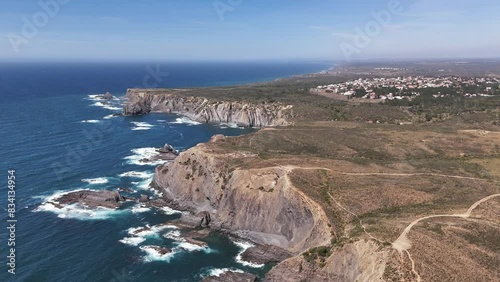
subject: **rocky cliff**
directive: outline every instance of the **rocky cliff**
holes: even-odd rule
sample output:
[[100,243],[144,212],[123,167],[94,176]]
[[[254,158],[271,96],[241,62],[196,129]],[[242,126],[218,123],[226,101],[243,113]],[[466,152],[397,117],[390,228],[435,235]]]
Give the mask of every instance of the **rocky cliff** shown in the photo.
[[[294,187],[288,177],[289,170],[279,167],[269,167],[250,169],[245,169],[228,165],[254,156],[249,153],[236,151],[230,153],[216,152],[210,149],[209,144],[201,144],[183,153],[171,164],[167,166],[161,166],[156,169],[154,181],[157,187],[163,190],[165,197],[177,204],[179,208],[190,211],[201,218],[206,218],[205,213],[209,213],[211,221],[210,226],[214,228],[228,231],[261,244],[267,244],[277,246],[293,253],[298,253],[314,246],[329,244],[331,237],[327,216],[318,204],[307,197]],[[225,138],[217,135],[213,140]]]
[[372,241],[367,241],[361,240],[356,242],[347,244],[333,252],[333,254],[326,259],[323,266],[313,263],[309,263],[305,261],[303,256],[298,256],[285,260],[273,268],[267,275],[265,281],[273,282],[290,281],[326,281],[330,282],[335,281],[384,281],[383,277],[388,253],[386,250],[382,250],[377,244]]
[[128,101],[124,104],[123,111],[123,115],[135,115],[146,114],[150,112],[156,112],[175,113],[183,115],[195,121],[206,123],[232,123],[248,127],[285,126],[290,124],[289,120],[291,115],[291,110],[292,106],[275,103],[256,104],[240,102],[216,101],[201,97],[189,97],[171,93],[166,90],[165,91],[142,89],[128,89],[127,94]]

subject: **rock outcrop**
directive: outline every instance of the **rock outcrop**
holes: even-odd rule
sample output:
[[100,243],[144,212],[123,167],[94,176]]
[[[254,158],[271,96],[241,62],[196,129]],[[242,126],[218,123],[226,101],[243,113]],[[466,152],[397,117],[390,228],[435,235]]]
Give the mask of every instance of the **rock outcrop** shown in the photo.
[[160,93],[158,90],[136,89],[128,89],[126,97],[129,99],[123,106],[123,115],[137,115],[146,114],[150,112],[157,112],[174,113],[183,115],[195,121],[206,123],[229,123],[247,127],[285,126],[290,124],[289,120],[291,115],[291,110],[292,106],[279,103],[256,104],[250,103],[222,101],[214,101],[201,97],[188,97],[169,93],[165,91]]
[[99,191],[85,190],[67,193],[63,195],[55,200],[54,204],[59,207],[66,205],[76,204],[80,204],[86,206],[90,208],[102,207],[109,208],[118,208],[126,199],[117,191],[111,191],[105,190]]
[[107,92],[105,94],[99,95],[96,96],[97,99],[108,100],[114,99],[115,98],[111,93]]
[[328,257],[323,265],[313,262],[307,262],[302,255],[297,256],[286,260],[274,267],[266,276],[265,281],[274,282],[291,281],[326,281],[330,282],[337,281],[341,282],[348,281],[384,281],[383,276],[389,251],[380,249],[379,245],[372,241],[361,241],[347,244],[333,252],[331,256]]
[[254,156],[244,152],[218,153],[212,152],[204,143],[180,154],[178,158],[171,164],[167,166],[160,166],[155,170],[154,185],[161,190],[166,198],[175,204],[175,208],[190,211],[192,215],[198,216],[197,225],[203,219],[202,224],[206,224],[207,218],[210,218],[210,227],[227,231],[260,244],[274,245],[293,253],[298,253],[314,246],[329,244],[331,236],[327,216],[319,205],[296,189],[288,178],[288,171],[279,167],[271,167],[255,169],[229,169],[227,165],[229,160],[241,159]]
[[269,245],[257,245],[246,250],[242,255],[242,259],[245,261],[249,261],[253,263],[259,264],[263,264],[276,263],[283,261],[291,257],[291,253],[284,250],[275,246]]
[[155,150],[156,154],[140,159],[139,162],[144,163],[154,163],[158,161],[172,161],[176,159],[179,154],[179,151],[174,149],[171,145],[165,143],[164,147]]

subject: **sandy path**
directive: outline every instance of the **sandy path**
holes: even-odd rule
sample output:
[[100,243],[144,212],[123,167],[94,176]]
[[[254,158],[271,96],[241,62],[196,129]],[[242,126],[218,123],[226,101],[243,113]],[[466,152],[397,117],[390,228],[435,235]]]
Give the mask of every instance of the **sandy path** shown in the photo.
[[467,212],[462,214],[434,215],[424,217],[417,219],[408,225],[399,237],[392,244],[393,248],[401,252],[402,251],[411,248],[411,242],[408,238],[407,235],[416,224],[423,220],[440,217],[452,217],[465,218],[469,218],[473,210],[483,203],[493,198],[500,196],[500,194],[493,194],[482,199],[476,202],[469,208]]

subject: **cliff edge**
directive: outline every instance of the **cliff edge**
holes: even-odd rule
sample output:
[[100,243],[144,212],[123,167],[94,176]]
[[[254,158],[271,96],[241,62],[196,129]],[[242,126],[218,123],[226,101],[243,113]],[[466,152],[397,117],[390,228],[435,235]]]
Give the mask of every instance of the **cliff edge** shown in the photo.
[[[210,143],[199,145],[182,153],[172,164],[158,167],[155,173],[154,181],[157,187],[163,190],[164,196],[179,206],[178,207],[202,218],[208,213],[211,220],[210,227],[227,231],[260,244],[274,245],[296,254],[314,246],[329,244],[331,236],[328,218],[320,206],[293,186],[288,176],[289,171],[285,168],[275,167],[244,168],[234,165],[254,156],[249,152],[233,151],[228,153],[215,151],[210,148]],[[217,136],[210,142],[217,142],[225,137]]]
[[290,125],[290,119],[292,115],[292,106],[274,102],[257,104],[253,103],[222,101],[213,100],[206,98],[180,95],[178,90],[144,89],[128,89],[126,96],[128,100],[123,107],[123,115],[137,115],[146,114],[150,112],[159,112],[180,114],[198,122],[209,123],[229,123],[247,127],[285,126]]

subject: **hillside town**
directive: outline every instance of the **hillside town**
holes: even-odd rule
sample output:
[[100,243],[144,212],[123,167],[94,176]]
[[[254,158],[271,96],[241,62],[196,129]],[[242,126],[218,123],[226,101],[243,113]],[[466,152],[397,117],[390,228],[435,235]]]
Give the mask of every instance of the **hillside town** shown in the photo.
[[500,88],[499,90],[500,79],[495,77],[436,77],[411,76],[407,77],[381,78],[370,78],[353,80],[341,83],[319,86],[314,91],[321,92],[332,95],[344,96],[348,98],[358,98],[376,100],[399,100],[406,99],[411,100],[419,96],[424,95],[431,96],[435,98],[448,97],[455,95],[461,95],[467,97],[490,97],[496,95],[500,95]]

